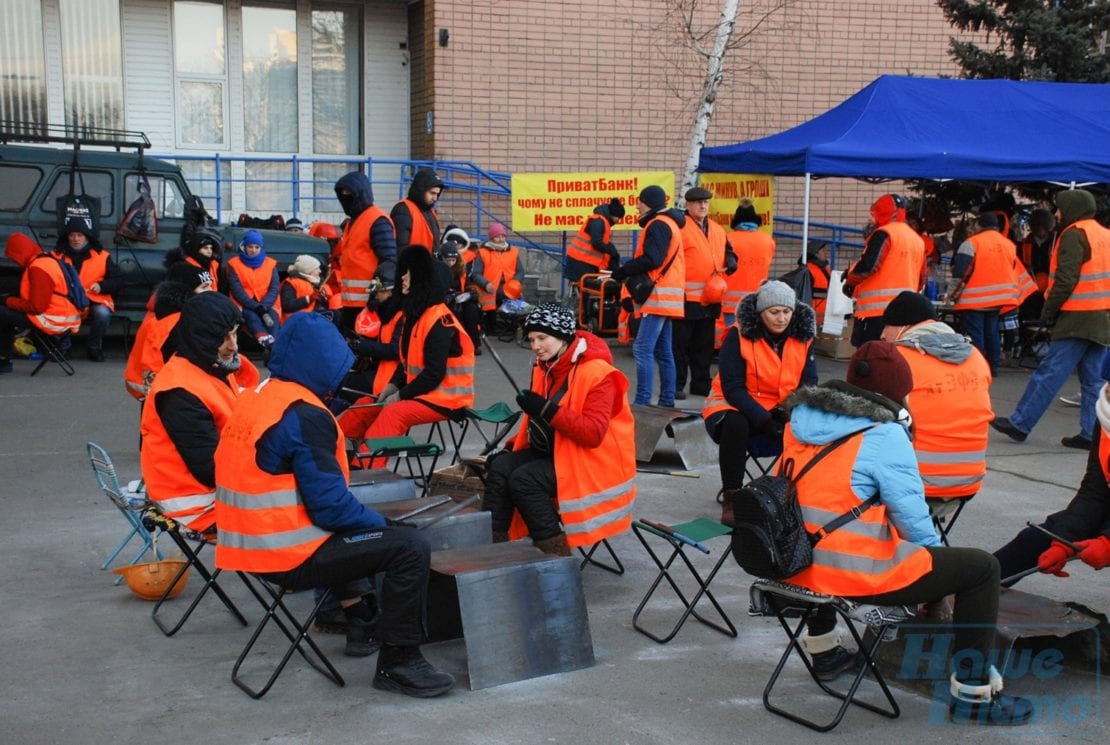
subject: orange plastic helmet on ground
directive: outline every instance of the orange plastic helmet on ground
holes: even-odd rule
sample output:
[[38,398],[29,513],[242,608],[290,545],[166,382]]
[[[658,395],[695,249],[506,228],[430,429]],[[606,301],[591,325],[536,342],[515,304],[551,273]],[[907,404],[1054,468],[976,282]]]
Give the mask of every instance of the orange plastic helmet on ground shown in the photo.
[[704,286],[701,298],[701,304],[707,306],[721,303],[727,288],[727,282],[723,276],[718,273],[714,273],[709,277]]
[[506,297],[513,300],[520,299],[523,293],[523,288],[521,282],[515,279],[509,279],[504,284],[503,290]]

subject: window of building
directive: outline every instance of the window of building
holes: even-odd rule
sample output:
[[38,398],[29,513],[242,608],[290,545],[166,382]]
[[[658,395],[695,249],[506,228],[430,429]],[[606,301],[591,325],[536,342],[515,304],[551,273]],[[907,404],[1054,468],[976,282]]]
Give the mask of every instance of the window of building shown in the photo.
[[47,97],[42,18],[40,0],[8,0],[0,4],[0,119],[20,124],[18,128],[32,130],[47,123]]
[[[361,93],[360,36],[361,20],[359,8],[338,6],[333,9],[319,8],[311,13],[313,152],[318,155],[332,154],[343,155],[361,153]],[[316,163],[314,167],[314,210],[327,211],[335,208],[334,182],[345,173],[358,167],[343,163]]]
[[120,13],[118,0],[60,0],[62,66],[66,124],[71,127],[91,127],[123,129],[124,115]]
[[174,54],[176,81],[178,142],[180,146],[222,147],[227,145],[226,109],[227,85],[224,10],[222,4],[195,0],[177,0],[173,7],[174,37]]

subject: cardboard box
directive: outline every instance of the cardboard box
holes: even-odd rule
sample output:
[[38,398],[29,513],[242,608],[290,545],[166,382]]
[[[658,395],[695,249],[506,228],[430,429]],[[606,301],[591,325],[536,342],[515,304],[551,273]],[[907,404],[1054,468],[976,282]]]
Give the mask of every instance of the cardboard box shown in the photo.
[[815,350],[819,355],[841,361],[847,361],[855,351],[850,342],[854,324],[854,318],[848,318],[840,334],[834,336],[819,332],[815,341]]

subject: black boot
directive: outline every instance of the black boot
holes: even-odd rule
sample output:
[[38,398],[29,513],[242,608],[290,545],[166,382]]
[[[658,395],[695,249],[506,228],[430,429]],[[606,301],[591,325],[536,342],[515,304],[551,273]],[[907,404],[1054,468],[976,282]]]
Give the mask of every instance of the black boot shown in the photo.
[[418,646],[402,647],[385,645],[379,655],[376,673],[373,682],[375,688],[397,692],[410,696],[422,698],[435,697],[447,692],[454,685],[454,679],[450,674],[437,670],[425,659]]
[[372,655],[380,648],[380,643],[373,637],[376,626],[376,615],[364,599],[357,603],[343,609],[347,621],[345,655],[352,657],[366,657]]

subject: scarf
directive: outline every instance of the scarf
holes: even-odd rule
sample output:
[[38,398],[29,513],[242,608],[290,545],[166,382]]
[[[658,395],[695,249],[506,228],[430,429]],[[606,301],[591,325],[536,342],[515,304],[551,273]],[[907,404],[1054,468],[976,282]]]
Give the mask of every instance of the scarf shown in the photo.
[[264,249],[261,249],[257,255],[253,257],[249,256],[242,250],[239,251],[239,256],[245,265],[252,269],[256,269],[260,267],[267,257]]

